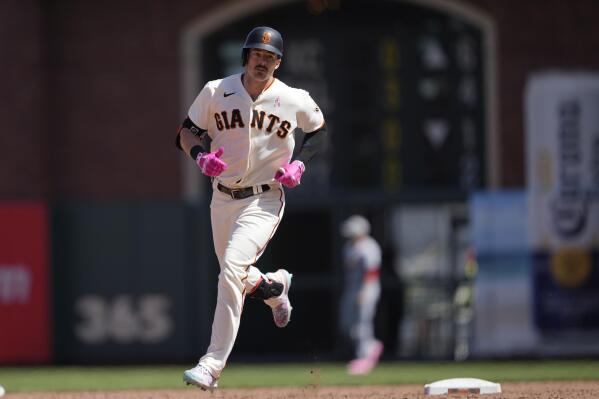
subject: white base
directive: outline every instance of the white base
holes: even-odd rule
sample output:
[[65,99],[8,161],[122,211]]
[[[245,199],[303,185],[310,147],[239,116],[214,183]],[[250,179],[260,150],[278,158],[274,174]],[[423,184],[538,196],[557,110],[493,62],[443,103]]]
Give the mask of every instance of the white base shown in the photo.
[[4,396],[5,392],[5,390],[0,384],[0,397]]
[[425,385],[424,390],[425,395],[436,395],[459,394],[494,394],[501,393],[501,384],[480,379],[472,378],[454,378],[452,379],[441,380]]

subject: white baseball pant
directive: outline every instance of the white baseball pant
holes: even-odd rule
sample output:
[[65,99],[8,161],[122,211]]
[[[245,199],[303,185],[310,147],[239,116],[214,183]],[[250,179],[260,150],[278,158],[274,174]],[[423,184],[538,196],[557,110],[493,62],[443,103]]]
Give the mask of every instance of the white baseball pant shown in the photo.
[[211,205],[211,220],[215,250],[220,266],[217,301],[212,328],[211,341],[206,354],[200,359],[200,363],[207,367],[217,379],[225,366],[234,344],[238,332],[245,295],[255,287],[263,276],[259,269],[254,266],[275,233],[284,213],[285,199],[283,189],[271,185],[271,190],[243,199],[233,199],[227,194],[221,192],[217,189],[215,180]]

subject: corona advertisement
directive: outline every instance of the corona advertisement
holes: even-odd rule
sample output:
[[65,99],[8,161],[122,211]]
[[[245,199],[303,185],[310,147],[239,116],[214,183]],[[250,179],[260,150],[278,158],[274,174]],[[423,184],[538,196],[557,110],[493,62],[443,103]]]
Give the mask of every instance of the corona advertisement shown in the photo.
[[529,82],[526,94],[526,120],[529,233],[534,255],[535,320],[540,330],[577,330],[599,327],[599,264],[597,255],[599,250],[599,117],[599,74],[581,72],[571,73],[546,72],[533,76]]

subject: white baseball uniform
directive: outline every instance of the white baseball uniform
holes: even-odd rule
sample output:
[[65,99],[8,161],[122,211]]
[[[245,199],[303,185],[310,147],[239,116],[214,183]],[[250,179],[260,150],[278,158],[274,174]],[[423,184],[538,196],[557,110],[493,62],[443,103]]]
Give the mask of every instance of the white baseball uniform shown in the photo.
[[340,325],[343,330],[347,331],[356,344],[356,354],[358,358],[365,357],[377,342],[374,336],[374,318],[381,291],[379,277],[381,261],[381,249],[377,242],[370,236],[364,236],[354,241],[348,241],[343,248],[343,257],[345,269],[345,285],[341,303]]
[[[242,85],[242,74],[236,74],[225,78],[208,82],[191,105],[188,115],[192,122],[202,129],[206,130],[212,140],[211,151],[223,146],[224,152],[221,158],[229,166],[224,172],[213,180],[213,195],[211,205],[211,218],[214,246],[221,270],[219,277],[217,302],[212,329],[211,343],[206,354],[199,361],[218,378],[234,345],[239,326],[245,295],[259,283],[263,275],[254,265],[263,252],[276,230],[284,212],[285,199],[282,187],[274,178],[277,171],[291,160],[295,144],[293,130],[298,127],[308,134],[324,126],[324,116],[307,91],[290,87],[277,79],[254,101]],[[219,183],[231,189],[253,187],[255,195],[242,199],[235,199],[216,188]],[[265,184],[270,186],[269,191],[262,191]]]

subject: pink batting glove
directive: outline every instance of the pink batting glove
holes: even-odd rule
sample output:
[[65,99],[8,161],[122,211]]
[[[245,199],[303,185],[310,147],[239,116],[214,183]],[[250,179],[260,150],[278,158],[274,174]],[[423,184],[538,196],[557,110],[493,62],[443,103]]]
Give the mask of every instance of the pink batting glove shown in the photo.
[[295,187],[300,184],[301,177],[305,169],[305,165],[300,160],[296,160],[280,168],[275,175],[275,180],[276,180],[285,186],[291,188]]
[[217,176],[227,169],[228,165],[222,160],[220,158],[224,152],[224,148],[220,147],[217,151],[208,153],[199,153],[195,161],[202,171],[204,175],[209,176]]

